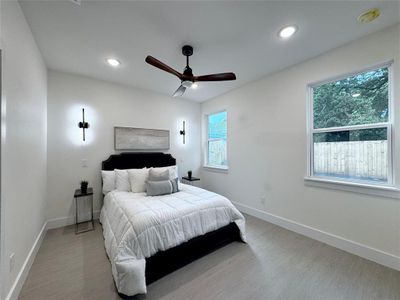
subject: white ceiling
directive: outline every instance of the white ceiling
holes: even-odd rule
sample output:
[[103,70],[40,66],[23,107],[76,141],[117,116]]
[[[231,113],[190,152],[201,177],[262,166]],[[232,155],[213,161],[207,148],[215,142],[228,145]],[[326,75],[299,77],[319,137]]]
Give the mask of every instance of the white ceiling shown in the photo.
[[[70,1],[43,1],[27,0],[20,2],[46,63],[49,68],[79,74],[171,95],[179,85],[179,80],[174,76],[156,69],[144,62],[145,57],[150,54],[182,72],[186,61],[181,52],[181,46],[185,44],[193,45],[194,53],[190,63],[195,75],[233,71],[237,74],[237,80],[233,82],[201,83],[197,90],[190,90],[185,94],[185,98],[197,101],[203,101],[214,97],[268,74],[305,60],[400,21],[400,1],[256,1],[215,2],[207,1],[164,1],[160,2],[148,1],[83,1],[80,6]],[[381,17],[370,24],[361,24],[356,21],[357,16],[365,10],[373,7],[381,7]],[[300,30],[291,40],[283,41],[277,38],[277,31],[286,24],[296,24]],[[123,63],[120,68],[114,69],[105,64],[105,57],[117,57]]]

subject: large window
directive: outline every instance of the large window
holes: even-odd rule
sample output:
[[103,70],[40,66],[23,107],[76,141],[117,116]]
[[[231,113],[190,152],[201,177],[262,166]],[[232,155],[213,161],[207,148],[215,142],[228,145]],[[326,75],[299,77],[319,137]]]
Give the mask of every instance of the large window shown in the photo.
[[310,116],[311,114],[309,133],[310,176],[337,180],[389,185],[393,184],[392,177],[391,125],[390,72],[390,65],[384,66],[332,81],[310,86]]
[[223,168],[227,168],[227,111],[223,111],[217,113],[211,114],[207,116],[207,160],[206,165],[212,167]]

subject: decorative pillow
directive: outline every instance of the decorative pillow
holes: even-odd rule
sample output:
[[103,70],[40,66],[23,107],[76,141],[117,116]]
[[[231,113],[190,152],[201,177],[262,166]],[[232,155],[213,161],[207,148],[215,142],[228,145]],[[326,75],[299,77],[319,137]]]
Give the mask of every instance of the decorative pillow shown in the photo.
[[155,168],[151,168],[152,172],[154,172],[154,174],[159,174],[165,171],[165,170],[169,170],[169,179],[172,180],[176,178],[178,178],[178,168],[175,164],[175,166],[161,167]]
[[130,191],[130,184],[129,180],[128,171],[126,170],[122,170],[116,169],[114,170],[115,174],[115,186],[117,190],[122,191]]
[[147,181],[146,188],[147,192],[147,196],[153,196],[169,194],[175,193],[179,191],[178,188],[178,178],[173,179],[175,180],[155,181]]
[[148,181],[162,181],[169,180],[170,178],[169,170],[168,169],[162,172],[156,172],[153,168],[149,170],[149,174]]
[[129,179],[130,185],[130,190],[135,193],[144,192],[146,191],[146,181],[148,180],[149,174],[149,169],[145,168],[141,169],[132,169],[128,170]]
[[107,194],[109,192],[113,190],[115,190],[115,172],[113,171],[104,171],[102,170],[101,172],[102,176],[103,188],[102,186],[103,194]]

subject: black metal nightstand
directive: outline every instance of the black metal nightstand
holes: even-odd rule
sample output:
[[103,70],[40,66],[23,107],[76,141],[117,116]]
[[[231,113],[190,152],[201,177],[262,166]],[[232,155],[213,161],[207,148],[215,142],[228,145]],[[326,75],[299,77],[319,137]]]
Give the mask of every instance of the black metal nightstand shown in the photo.
[[193,185],[195,181],[200,181],[200,178],[194,177],[188,178],[190,177],[184,176],[182,177],[182,181],[185,181],[183,182],[191,185]]
[[[86,193],[82,193],[80,189],[76,189],[74,194],[76,210],[75,227],[76,225],[75,233],[77,234],[85,232],[94,230],[95,229],[93,213],[93,188],[88,188]],[[90,220],[78,222],[78,199],[80,199],[84,197],[90,197],[91,209],[91,218]],[[88,229],[80,230],[81,231],[78,230],[79,224],[87,223],[90,222],[92,223],[91,229],[88,223]]]

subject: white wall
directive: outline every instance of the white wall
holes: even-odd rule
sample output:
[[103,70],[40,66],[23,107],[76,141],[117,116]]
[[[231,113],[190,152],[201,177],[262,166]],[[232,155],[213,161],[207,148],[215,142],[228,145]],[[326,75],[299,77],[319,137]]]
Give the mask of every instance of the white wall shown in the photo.
[[[1,195],[2,201],[2,233],[4,238],[2,252],[2,300],[8,293],[29,253],[45,222],[46,174],[46,117],[47,87],[46,68],[20,7],[17,1],[3,1],[1,15],[1,40],[3,52],[3,64],[2,75],[3,79],[2,104],[2,159],[1,163],[2,185]],[[11,252],[15,252],[15,266],[10,272],[9,259]]]
[[[79,76],[49,70],[48,77],[48,206],[48,219],[52,219],[69,217],[67,223],[73,221],[74,212],[73,195],[74,189],[79,187],[80,180],[84,178],[89,180],[89,185],[95,188],[95,210],[99,210],[101,203],[101,179],[100,174],[101,162],[114,153],[114,126],[127,126],[143,128],[164,129],[170,130],[171,147],[169,152],[176,158],[181,175],[191,168],[196,175],[200,165],[200,104],[188,101],[165,96],[142,90]],[[81,110],[84,106],[90,127],[87,131],[87,141],[82,143],[82,131],[77,125],[81,118]],[[186,123],[186,145],[182,144],[182,138],[179,134],[184,119]],[[80,165],[82,159],[87,159],[88,167],[84,168]]]
[[[205,188],[218,192],[241,204],[324,231],[400,257],[400,200],[342,191],[306,186],[304,180],[307,171],[306,134],[306,87],[308,83],[359,70],[371,65],[394,58],[394,83],[396,146],[396,173],[400,175],[399,160],[400,104],[399,70],[400,58],[400,26],[397,25],[343,46],[318,57],[252,83],[202,104],[202,115],[225,109],[228,113],[228,150],[229,172],[219,173],[203,169],[202,174],[202,183]],[[260,201],[265,196],[265,205]],[[290,47],[290,39],[286,45]],[[396,179],[399,184],[400,176]]]

